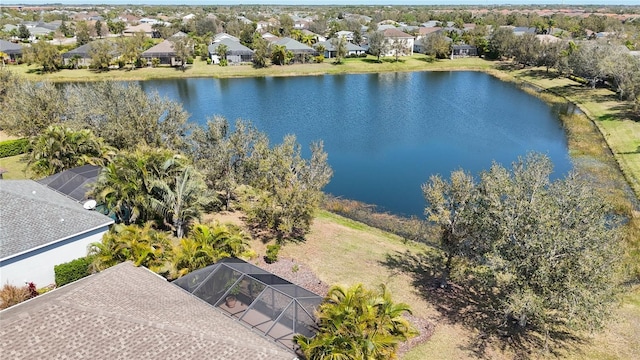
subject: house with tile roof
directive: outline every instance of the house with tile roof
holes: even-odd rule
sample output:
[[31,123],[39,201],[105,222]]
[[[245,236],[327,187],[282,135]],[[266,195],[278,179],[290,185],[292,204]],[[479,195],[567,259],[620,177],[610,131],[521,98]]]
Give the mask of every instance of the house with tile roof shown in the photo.
[[56,357],[74,359],[163,359],[294,360],[296,355],[214,308],[207,303],[142,267],[135,267],[130,261],[115,266],[4,310],[0,312],[0,353],[15,359]]
[[85,209],[83,205],[41,184],[31,180],[0,180],[0,197],[3,201],[0,210],[0,283],[22,286],[27,282],[33,282],[39,287],[54,283],[54,266],[86,255],[88,246],[92,243],[100,241],[114,221],[110,218],[95,211]]
[[148,49],[141,54],[141,58],[146,59],[148,64],[151,65],[152,59],[156,58],[160,60],[160,64],[166,65],[177,66],[182,65],[182,63],[177,57],[176,52],[174,48],[174,42],[167,39],[156,45]]
[[409,34],[403,32],[395,28],[390,28],[383,31],[382,32],[389,45],[387,48],[387,52],[382,56],[395,56],[397,51],[398,51],[395,47],[396,44],[402,44],[402,51],[397,55],[402,56],[408,56],[413,55],[414,44],[415,40],[413,36]]

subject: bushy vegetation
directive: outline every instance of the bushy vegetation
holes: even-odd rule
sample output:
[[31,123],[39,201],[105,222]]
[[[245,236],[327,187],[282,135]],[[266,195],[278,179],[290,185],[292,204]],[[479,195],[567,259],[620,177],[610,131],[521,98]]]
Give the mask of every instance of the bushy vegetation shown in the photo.
[[312,360],[333,359],[368,359],[383,360],[395,358],[398,344],[418,334],[414,327],[401,315],[412,312],[408,304],[393,302],[390,292],[385,286],[381,285],[379,289],[371,290],[365,288],[360,284],[351,287],[333,286],[319,308],[317,315],[318,332],[311,339],[301,335],[295,335],[294,340],[299,346],[306,359]]
[[20,287],[9,284],[5,284],[0,290],[0,310],[5,309],[12,306],[32,298],[38,295],[38,292],[36,291],[35,284],[29,283],[24,286]]
[[54,266],[55,280],[56,286],[59,287],[73,282],[87,276],[91,274],[90,268],[93,261],[92,257],[83,257],[71,261]]
[[546,347],[551,339],[563,337],[567,330],[586,329],[592,330],[602,327],[616,301],[616,289],[620,280],[621,250],[619,230],[615,215],[584,181],[574,174],[554,181],[550,180],[552,166],[548,158],[531,153],[527,158],[515,162],[510,170],[496,164],[480,175],[478,182],[469,174],[459,171],[453,172],[449,181],[434,175],[423,187],[429,220],[441,227],[440,246],[442,253],[441,285],[446,287],[454,268],[456,281],[464,283],[475,292],[490,295],[486,301],[494,304],[491,328],[505,332],[515,338],[538,333]]
[[22,139],[8,140],[0,142],[0,158],[8,157],[13,156],[19,155],[27,152],[29,148],[29,139],[21,138]]

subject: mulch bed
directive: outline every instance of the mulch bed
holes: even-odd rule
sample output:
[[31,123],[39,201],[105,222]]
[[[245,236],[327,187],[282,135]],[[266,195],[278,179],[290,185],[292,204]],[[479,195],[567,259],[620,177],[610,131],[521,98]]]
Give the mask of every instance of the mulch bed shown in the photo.
[[[290,258],[281,258],[276,262],[272,264],[267,264],[263,258],[259,258],[254,264],[295,284],[322,296],[326,296],[330,287],[329,285],[321,281],[309,267]],[[399,345],[398,354],[400,358],[412,348],[426,341],[432,336],[435,327],[433,323],[425,319],[411,315],[405,315],[405,318],[411,322],[415,328],[419,331],[419,335]]]

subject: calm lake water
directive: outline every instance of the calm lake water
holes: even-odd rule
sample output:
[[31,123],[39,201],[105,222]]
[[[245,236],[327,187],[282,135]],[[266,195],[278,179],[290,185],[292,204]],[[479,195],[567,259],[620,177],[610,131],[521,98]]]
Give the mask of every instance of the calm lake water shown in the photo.
[[308,153],[308,143],[322,139],[335,175],[324,191],[335,195],[378,205],[381,209],[398,214],[422,216],[425,205],[420,186],[434,173],[448,177],[451,171],[461,168],[476,174],[490,167],[493,160],[507,166],[531,150],[547,154],[555,164],[555,174],[564,175],[571,167],[565,135],[557,116],[551,108],[538,99],[525,93],[512,84],[502,82],[486,74],[478,72],[414,72],[410,73],[395,73],[227,79],[194,78],[190,79],[145,81],[140,83],[145,91],[157,90],[160,94],[181,102],[191,115],[191,121],[203,124],[213,115],[222,115],[232,122],[238,118],[250,120],[262,131],[267,133],[273,143],[279,143],[286,134],[294,134]]

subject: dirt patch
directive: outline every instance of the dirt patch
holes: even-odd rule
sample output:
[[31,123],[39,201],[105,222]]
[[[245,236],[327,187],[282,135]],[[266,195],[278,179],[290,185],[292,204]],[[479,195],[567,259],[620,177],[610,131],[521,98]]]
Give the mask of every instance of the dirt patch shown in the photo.
[[17,137],[13,136],[12,136],[1,130],[0,131],[0,142],[3,141],[17,139]]

